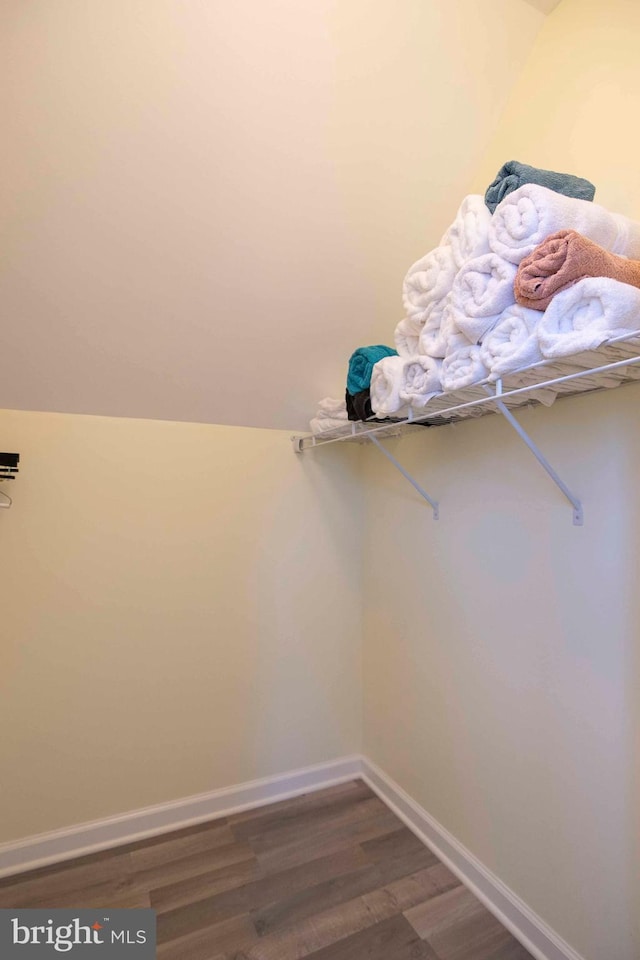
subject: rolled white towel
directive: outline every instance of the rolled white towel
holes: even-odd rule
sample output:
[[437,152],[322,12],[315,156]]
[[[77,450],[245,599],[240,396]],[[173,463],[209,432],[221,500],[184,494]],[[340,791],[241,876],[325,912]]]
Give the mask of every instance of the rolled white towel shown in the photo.
[[415,356],[411,357],[384,357],[373,366],[370,390],[371,405],[374,412],[378,417],[407,416],[409,404],[421,407],[434,395],[441,391],[439,375],[441,364],[432,358]]
[[430,312],[420,334],[418,354],[441,359],[458,346],[469,342],[467,337],[457,327],[451,301],[451,293]]
[[487,332],[494,326],[502,312],[509,306],[515,303],[513,285],[517,270],[516,266],[493,252],[470,260],[459,269],[451,291],[451,303],[455,324],[471,343],[478,343]]
[[481,359],[479,346],[467,343],[450,352],[443,362],[441,376],[443,391],[451,392],[488,378],[488,371]]
[[615,337],[629,335],[640,330],[640,289],[613,279],[601,277],[588,277],[554,296],[539,322],[538,329],[539,346],[544,357],[551,358],[565,356],[586,350],[594,349],[604,342]]
[[417,355],[411,358],[407,358],[401,373],[401,384],[399,394],[402,401],[414,408],[423,408],[433,396],[442,391],[441,380],[441,373],[442,361],[431,357]]
[[376,363],[373,367],[370,386],[370,396],[372,408],[376,415],[382,417],[391,416],[401,409],[403,402],[400,396],[400,390],[402,382],[401,373],[406,358],[399,357],[386,357]]
[[483,363],[490,372],[489,380],[493,380],[539,361],[543,358],[538,343],[537,328],[542,316],[541,312],[514,304],[504,310],[493,329],[486,334],[480,346],[480,355]]
[[404,280],[403,287],[403,302],[407,316],[420,323],[424,323],[428,307],[443,298],[450,291],[457,269],[452,249],[448,244],[435,248],[411,266]]
[[419,339],[424,325],[420,322],[415,320],[411,317],[405,317],[397,324],[394,334],[395,347],[399,355],[405,357],[416,355],[419,351]]
[[442,237],[441,245],[449,245],[452,250],[455,262],[459,269],[467,260],[489,252],[488,234],[491,215],[483,196],[471,194],[463,199],[454,221]]
[[516,265],[548,236],[562,229],[573,229],[612,252],[632,258],[640,258],[640,224],[621,215],[612,213],[596,203],[567,196],[536,184],[529,183],[508,194],[495,209],[488,232],[490,246],[493,251]]
[[415,353],[441,359],[447,354],[447,331],[450,320],[450,300],[451,294],[447,294],[443,299],[431,305],[426,314],[426,318],[420,334],[418,347]]
[[451,323],[447,327],[445,332],[447,347],[445,356],[446,356],[454,352],[461,347],[469,345],[470,342],[466,336],[458,330],[452,315]]

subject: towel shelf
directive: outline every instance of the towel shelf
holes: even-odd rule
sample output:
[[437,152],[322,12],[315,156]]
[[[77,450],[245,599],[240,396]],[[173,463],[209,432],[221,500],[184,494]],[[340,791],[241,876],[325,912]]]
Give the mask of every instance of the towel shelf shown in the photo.
[[498,412],[509,422],[571,504],[574,525],[583,525],[583,510],[580,501],[562,480],[512,414],[514,408],[531,405],[549,405],[557,399],[601,390],[640,380],[640,330],[631,335],[610,340],[596,349],[557,359],[541,361],[495,382],[483,381],[460,390],[432,398],[422,412],[401,420],[385,421],[352,422],[325,434],[296,435],[291,438],[295,452],[300,454],[329,444],[341,442],[373,443],[403,474],[434,510],[434,519],[438,519],[438,505],[379,442],[382,438],[417,431],[418,425],[439,426]]

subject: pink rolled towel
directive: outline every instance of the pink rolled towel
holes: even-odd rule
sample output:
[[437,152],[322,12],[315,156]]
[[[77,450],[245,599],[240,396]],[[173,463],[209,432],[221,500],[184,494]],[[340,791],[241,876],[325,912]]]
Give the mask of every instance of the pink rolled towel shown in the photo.
[[552,234],[536,247],[519,265],[514,284],[515,299],[520,305],[543,312],[557,293],[588,277],[606,277],[640,288],[640,261],[627,259],[609,252],[575,230],[561,230]]

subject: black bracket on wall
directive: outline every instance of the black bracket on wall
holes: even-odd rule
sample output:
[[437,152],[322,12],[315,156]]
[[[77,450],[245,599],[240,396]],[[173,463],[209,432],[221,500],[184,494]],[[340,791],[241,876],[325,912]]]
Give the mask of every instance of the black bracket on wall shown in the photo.
[[16,453],[12,453],[0,452],[0,481],[5,480],[12,480],[18,472],[19,468],[18,466],[20,455]]

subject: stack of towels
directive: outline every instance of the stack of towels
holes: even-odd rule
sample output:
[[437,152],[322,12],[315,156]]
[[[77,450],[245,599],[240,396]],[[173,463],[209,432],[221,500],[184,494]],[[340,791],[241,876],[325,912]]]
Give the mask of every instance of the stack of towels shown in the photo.
[[631,335],[640,329],[640,224],[594,203],[595,187],[585,179],[510,161],[504,165],[484,195],[466,196],[439,245],[411,266],[402,285],[405,315],[395,328],[395,349],[379,347],[360,348],[367,352],[366,390],[356,404],[348,384],[346,405],[341,406],[345,419],[404,418],[411,409],[421,414],[433,395],[454,391],[484,380],[493,381],[546,358],[556,358],[595,348],[612,337]]
[[547,171],[513,161],[504,165],[484,195],[467,196],[438,246],[410,267],[402,287],[405,315],[394,331],[398,357],[381,359],[373,368],[369,393],[374,414],[399,417],[407,405],[420,413],[435,393],[450,392],[484,380],[492,381],[546,358],[563,356],[596,347],[612,337],[632,334],[640,328],[640,262],[640,225],[593,202],[595,187],[583,178]]
[[370,383],[374,367],[382,358],[397,357],[397,350],[385,345],[371,345],[356,349],[349,359],[345,399],[341,400],[328,397],[320,401],[318,411],[309,424],[313,434],[338,435],[349,421],[364,421],[376,418],[372,410],[370,398]]

